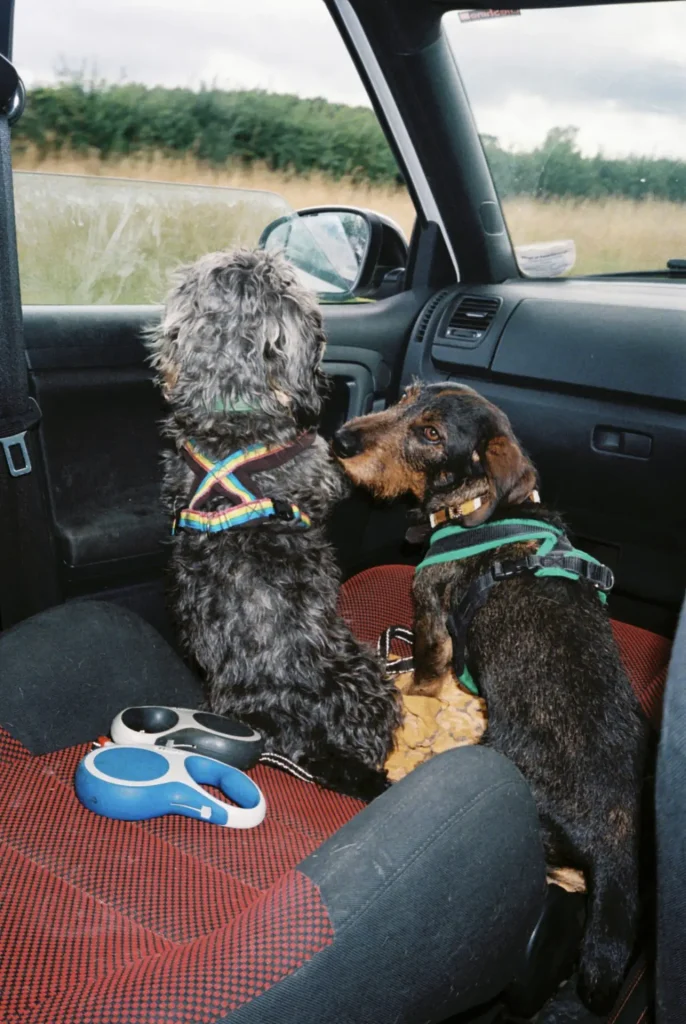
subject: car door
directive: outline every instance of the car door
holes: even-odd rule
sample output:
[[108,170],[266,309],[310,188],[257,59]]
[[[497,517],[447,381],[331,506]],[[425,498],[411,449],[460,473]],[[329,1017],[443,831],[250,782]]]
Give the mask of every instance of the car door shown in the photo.
[[[395,135],[414,171],[413,182],[420,202],[428,183],[437,221],[459,269],[460,284],[434,296],[408,343],[401,379],[460,380],[477,388],[508,412],[516,432],[541,471],[543,498],[561,510],[581,545],[611,566],[617,578],[610,609],[613,616],[670,635],[686,584],[686,352],[686,293],[680,253],[684,168],[682,108],[666,93],[658,110],[641,99],[659,86],[663,53],[671,75],[684,73],[670,47],[686,28],[686,4],[564,5],[529,2],[514,10],[456,10],[458,4],[406,5],[394,20],[392,33],[383,6],[354,1],[354,19],[343,3],[332,3],[352,46],[370,40],[376,63],[369,76],[391,83],[392,101],[386,97],[389,124],[403,126]],[[640,95],[632,91],[638,65],[642,67]],[[561,122],[574,116],[572,129]]]
[[[166,409],[146,361],[145,333],[159,316],[158,308],[125,306],[111,307],[31,306],[25,308],[25,336],[33,386],[43,414],[42,436],[58,562],[55,567],[64,599],[87,595],[114,597],[160,622],[162,575],[171,527],[159,504],[161,436],[158,428]],[[331,381],[320,431],[327,437],[346,419],[383,406],[393,391],[395,369],[426,292],[409,290],[385,301],[354,306],[325,306],[324,315],[328,341],[323,366]],[[375,528],[372,506],[359,494],[338,508],[330,527],[345,571],[353,571],[369,556],[366,532]]]

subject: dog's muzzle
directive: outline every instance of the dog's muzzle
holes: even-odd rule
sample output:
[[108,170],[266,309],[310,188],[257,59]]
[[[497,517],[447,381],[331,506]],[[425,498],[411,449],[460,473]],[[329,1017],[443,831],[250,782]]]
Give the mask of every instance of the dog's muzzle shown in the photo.
[[332,445],[334,453],[336,456],[342,459],[350,458],[361,454],[363,450],[364,446],[361,434],[357,431],[342,426],[334,435]]

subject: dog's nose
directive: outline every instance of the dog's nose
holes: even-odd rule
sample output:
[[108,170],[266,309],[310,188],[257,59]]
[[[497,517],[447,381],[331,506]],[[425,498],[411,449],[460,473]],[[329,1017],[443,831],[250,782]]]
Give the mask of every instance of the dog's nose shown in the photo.
[[362,452],[363,446],[361,436],[359,432],[342,427],[335,434],[333,438],[333,449],[335,454],[340,458],[349,458],[358,455]]

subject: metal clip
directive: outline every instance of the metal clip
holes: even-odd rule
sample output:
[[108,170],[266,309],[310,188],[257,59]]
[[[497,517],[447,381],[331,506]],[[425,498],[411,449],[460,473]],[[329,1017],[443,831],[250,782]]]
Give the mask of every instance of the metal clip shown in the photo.
[[[0,443],[4,449],[7,464],[9,472],[12,477],[18,477],[32,473],[32,466],[26,442],[26,430],[19,433],[0,439]],[[13,452],[13,448],[18,448],[20,452],[22,462],[17,466]]]

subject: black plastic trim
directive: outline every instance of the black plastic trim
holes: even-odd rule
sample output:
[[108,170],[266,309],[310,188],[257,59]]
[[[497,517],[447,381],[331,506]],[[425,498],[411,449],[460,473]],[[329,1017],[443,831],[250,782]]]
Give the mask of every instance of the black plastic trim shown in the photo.
[[[350,0],[396,104],[398,111],[431,190],[458,263],[463,282],[496,282],[519,276],[519,270],[506,227],[496,233],[485,232],[480,211],[485,202],[501,208],[469,104],[449,42],[441,24],[441,11],[426,4],[385,0],[373,4],[366,0]],[[368,87],[373,94],[373,87],[367,78]],[[339,18],[339,28],[346,34]]]
[[686,402],[686,292],[683,292],[683,310],[646,308],[637,303],[625,306],[610,306],[581,302],[555,303],[524,299],[514,312],[503,332],[492,365],[493,372],[503,375],[641,395],[646,398]]

